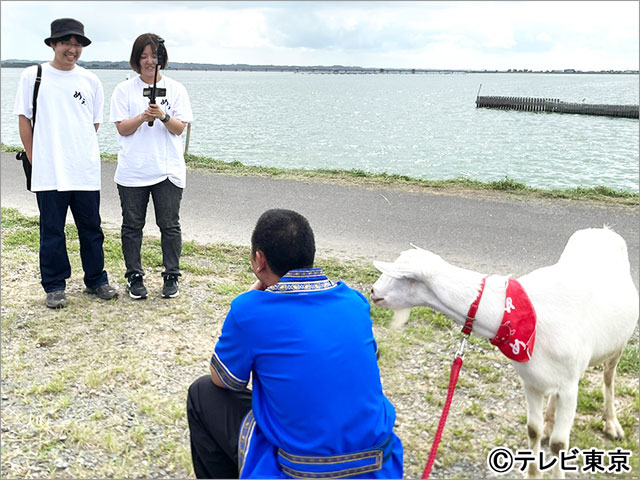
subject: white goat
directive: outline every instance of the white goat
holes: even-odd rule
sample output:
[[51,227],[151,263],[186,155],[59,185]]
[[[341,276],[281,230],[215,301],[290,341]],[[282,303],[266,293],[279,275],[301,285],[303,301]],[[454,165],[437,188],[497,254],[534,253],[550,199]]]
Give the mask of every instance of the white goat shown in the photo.
[[[518,279],[528,295],[537,313],[537,330],[531,359],[527,363],[512,362],[521,379],[528,407],[527,428],[529,447],[537,458],[543,437],[548,438],[552,454],[568,449],[570,433],[576,412],[579,379],[588,366],[604,363],[604,432],[614,439],[625,435],[616,415],[614,404],[614,381],[617,364],[638,320],[639,301],[638,293],[631,276],[626,244],[622,237],[606,228],[579,230],[571,236],[558,262],[554,265],[538,269]],[[443,313],[459,324],[464,325],[469,308],[478,294],[483,274],[450,265],[434,253],[417,248],[403,252],[394,263],[374,261],[374,265],[384,274],[373,285],[371,298],[375,305],[396,310],[394,321],[398,327],[407,319],[409,308],[422,305]],[[486,286],[477,311],[472,333],[489,338],[495,337],[505,311],[505,293],[508,277],[492,275],[486,278]],[[529,464],[528,477],[539,478],[540,472],[536,464]],[[554,478],[565,478],[557,461]],[[546,411],[543,418],[544,395],[550,395]]]

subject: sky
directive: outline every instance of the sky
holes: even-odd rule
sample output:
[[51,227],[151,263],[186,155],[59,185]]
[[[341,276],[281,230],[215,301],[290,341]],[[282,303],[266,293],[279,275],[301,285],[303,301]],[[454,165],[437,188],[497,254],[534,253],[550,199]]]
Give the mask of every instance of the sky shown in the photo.
[[500,70],[516,69],[543,70],[573,69],[580,70],[639,70],[639,1],[505,1],[483,2],[448,1],[325,1],[253,1],[158,1],[1,1],[1,59],[49,60],[53,52],[42,41],[50,35],[50,22],[56,18],[73,17],[85,24],[85,34],[94,42],[83,50],[82,60],[128,61],[134,39],[142,33],[153,32],[164,38],[170,61],[198,63],[268,65],[336,65],[385,68]]

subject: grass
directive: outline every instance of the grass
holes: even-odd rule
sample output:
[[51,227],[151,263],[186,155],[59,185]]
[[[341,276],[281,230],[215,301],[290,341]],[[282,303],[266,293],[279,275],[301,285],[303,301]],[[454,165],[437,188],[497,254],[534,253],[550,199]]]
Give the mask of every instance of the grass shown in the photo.
[[637,343],[628,345],[625,349],[621,358],[618,365],[617,372],[625,374],[637,374],[640,370],[640,355]]
[[[2,408],[2,478],[46,477],[51,478],[185,478],[193,476],[185,408],[186,391],[191,382],[207,372],[207,363],[231,300],[253,282],[247,247],[187,242],[183,246],[181,296],[170,300],[159,298],[161,265],[158,239],[145,237],[142,249],[150,298],[136,302],[124,295],[124,265],[117,231],[105,231],[105,266],[122,295],[117,301],[104,302],[84,294],[75,226],[67,226],[72,276],[67,283],[69,306],[61,311],[46,310],[38,270],[38,220],[11,209],[2,209]],[[447,391],[451,359],[459,344],[459,329],[445,316],[424,308],[415,308],[403,332],[388,329],[392,312],[372,306],[371,313],[380,354],[379,362],[384,389],[397,411],[397,431],[405,447],[405,477],[416,478],[422,472]],[[493,446],[504,445],[515,450],[526,448],[526,406],[516,373],[488,341],[472,335],[432,477],[474,478],[468,468],[472,464],[480,473],[486,470],[486,456]],[[589,370],[582,380],[572,444],[584,450],[594,447],[612,451],[618,447],[632,451],[631,471],[616,478],[638,478],[638,340],[635,336],[626,348],[618,372],[616,391],[618,414],[627,438],[612,442],[602,434],[601,370]],[[379,274],[368,261],[318,257],[317,263],[334,279],[341,279],[366,294]]]
[[271,167],[247,166],[238,161],[224,162],[207,157],[188,154],[184,157],[188,167],[205,169],[212,172],[239,175],[282,177],[306,180],[311,179],[381,186],[404,187],[445,190],[493,191],[515,195],[543,198],[583,200],[591,200],[605,202],[613,202],[630,205],[637,205],[639,197],[637,193],[612,189],[605,186],[599,186],[591,188],[581,187],[569,189],[542,189],[530,187],[507,177],[497,181],[486,182],[465,178],[458,178],[443,180],[428,180],[418,179],[404,175],[382,173],[378,174],[355,169],[348,170],[322,169],[307,170],[303,169],[283,169]]
[[[359,169],[342,170],[334,169],[284,169],[272,167],[248,166],[238,161],[226,162],[200,155],[186,154],[185,159],[188,168],[199,169],[214,173],[242,176],[259,176],[341,183],[371,186],[382,186],[394,188],[409,188],[421,190],[457,191],[492,192],[520,196],[554,199],[586,200],[637,206],[640,198],[638,193],[622,190],[616,190],[606,186],[582,187],[567,189],[543,189],[531,187],[507,177],[496,181],[484,182],[463,177],[444,180],[430,180],[418,179],[405,175],[367,172]],[[17,152],[23,149],[20,147],[1,144],[1,152]],[[117,162],[117,154],[102,153],[102,161]]]

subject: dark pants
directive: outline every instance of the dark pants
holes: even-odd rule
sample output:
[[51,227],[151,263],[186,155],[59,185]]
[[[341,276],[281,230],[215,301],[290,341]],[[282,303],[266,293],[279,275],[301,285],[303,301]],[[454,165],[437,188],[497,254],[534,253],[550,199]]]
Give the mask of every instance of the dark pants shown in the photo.
[[141,261],[141,249],[143,233],[143,228],[145,224],[149,195],[153,199],[156,221],[161,233],[161,246],[165,271],[163,275],[171,274],[180,275],[180,269],[179,265],[182,246],[181,228],[179,221],[179,212],[183,189],[176,186],[167,179],[157,184],[141,187],[125,187],[118,184],[118,189],[122,210],[121,242],[126,268],[125,278],[135,273],[144,274]]
[[84,282],[87,287],[93,289],[108,282],[107,274],[104,268],[104,255],[103,248],[104,236],[101,227],[101,219],[99,214],[100,196],[100,191],[44,191],[35,193],[40,213],[40,260],[41,282],[46,292],[51,292],[65,289],[66,284],[65,280],[71,276],[71,268],[67,254],[66,239],[64,229],[68,209],[70,208],[77,228],[80,246],[80,253],[84,275]]
[[238,478],[239,474],[238,465],[238,438],[242,420],[251,408],[251,391],[247,389],[237,392],[221,388],[213,384],[210,376],[206,375],[193,382],[188,391],[187,404],[187,414],[190,433],[192,459],[196,478]]

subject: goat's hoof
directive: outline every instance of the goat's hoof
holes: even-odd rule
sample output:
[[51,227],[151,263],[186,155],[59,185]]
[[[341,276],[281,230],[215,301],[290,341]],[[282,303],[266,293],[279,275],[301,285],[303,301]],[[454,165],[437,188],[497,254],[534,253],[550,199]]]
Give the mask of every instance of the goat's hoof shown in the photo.
[[525,476],[525,478],[530,479],[538,479],[542,478],[542,474],[540,470],[539,471],[538,466],[536,462],[531,462],[533,463],[529,463]]
[[604,429],[604,433],[610,438],[615,440],[624,438],[625,435],[622,427],[617,419],[609,420],[605,421]]

